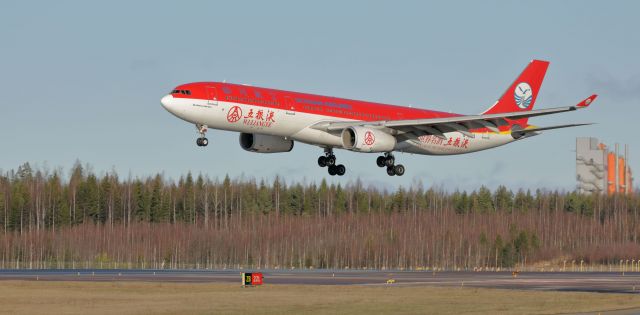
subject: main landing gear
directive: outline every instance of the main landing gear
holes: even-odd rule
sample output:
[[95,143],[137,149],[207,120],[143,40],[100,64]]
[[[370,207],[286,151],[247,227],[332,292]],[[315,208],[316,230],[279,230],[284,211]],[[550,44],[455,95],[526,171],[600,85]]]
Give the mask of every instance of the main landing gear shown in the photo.
[[205,125],[203,125],[197,124],[196,127],[200,136],[196,141],[196,144],[201,147],[204,147],[208,145],[208,140],[205,136],[208,127]]
[[376,161],[377,165],[380,167],[386,167],[387,173],[390,176],[395,176],[393,175],[402,176],[405,172],[405,167],[401,164],[395,165],[395,159],[392,153],[388,152],[383,156],[379,156]]
[[336,165],[336,158],[331,149],[325,149],[325,155],[318,158],[318,165],[321,167],[328,167],[328,171],[329,175],[334,176],[336,175],[341,176],[346,173],[346,168],[343,164]]

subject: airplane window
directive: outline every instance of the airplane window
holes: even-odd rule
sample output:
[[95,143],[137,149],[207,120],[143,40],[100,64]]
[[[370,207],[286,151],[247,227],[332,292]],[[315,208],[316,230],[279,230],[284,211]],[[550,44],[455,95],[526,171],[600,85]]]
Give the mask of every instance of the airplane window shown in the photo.
[[186,92],[186,95],[191,95],[191,91],[189,90],[184,91]]
[[173,94],[177,94],[180,92],[178,90],[174,90],[170,93]]

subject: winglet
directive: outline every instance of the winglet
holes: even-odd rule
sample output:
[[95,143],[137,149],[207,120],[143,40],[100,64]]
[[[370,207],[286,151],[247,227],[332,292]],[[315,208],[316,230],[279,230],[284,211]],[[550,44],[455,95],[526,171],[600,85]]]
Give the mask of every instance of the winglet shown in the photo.
[[583,101],[576,105],[576,107],[581,108],[587,107],[596,99],[598,95],[596,94],[594,94],[584,100]]

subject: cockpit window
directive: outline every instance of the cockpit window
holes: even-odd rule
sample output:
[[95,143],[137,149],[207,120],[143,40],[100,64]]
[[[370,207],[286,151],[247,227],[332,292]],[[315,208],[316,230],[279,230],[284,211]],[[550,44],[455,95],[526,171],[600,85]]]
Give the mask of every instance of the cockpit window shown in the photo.
[[174,90],[170,93],[172,94],[176,94],[191,95],[191,91],[189,90]]

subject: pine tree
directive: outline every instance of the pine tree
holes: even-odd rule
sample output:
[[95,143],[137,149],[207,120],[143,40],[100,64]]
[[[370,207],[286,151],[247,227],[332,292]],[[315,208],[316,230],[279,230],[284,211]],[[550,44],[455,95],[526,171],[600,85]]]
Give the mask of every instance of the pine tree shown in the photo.
[[79,186],[78,193],[78,204],[82,212],[82,220],[83,222],[90,217],[94,222],[98,222],[103,223],[104,219],[100,210],[100,192],[96,176],[93,174],[89,174],[84,182]]
[[335,208],[334,213],[339,214],[346,212],[347,208],[347,198],[345,193],[340,184],[338,184],[335,191]]
[[477,196],[477,210],[481,213],[493,212],[495,209],[491,192],[488,188],[483,185],[478,191]]
[[167,213],[163,212],[167,209],[162,205],[163,200],[162,197],[162,180],[159,174],[152,180],[151,195],[149,209],[149,216],[151,222],[161,222],[166,221]]
[[270,192],[263,179],[261,181],[259,185],[257,201],[258,207],[260,211],[265,214],[269,213],[273,210],[272,207],[273,205]]
[[134,205],[134,209],[133,214],[137,222],[138,221],[149,221],[150,205],[150,196],[141,180],[136,179],[133,185]]
[[497,210],[507,212],[511,212],[513,205],[513,193],[504,186],[500,185],[496,190],[494,194],[494,197]]

